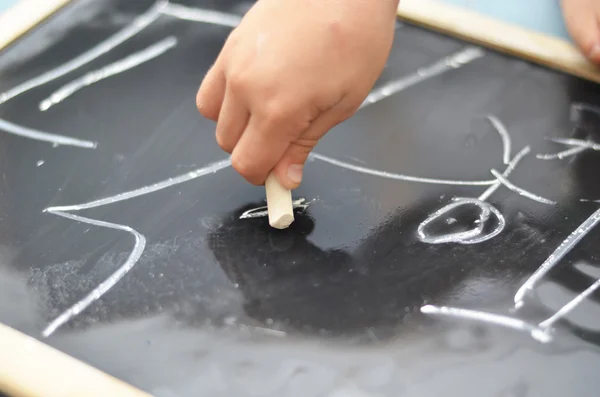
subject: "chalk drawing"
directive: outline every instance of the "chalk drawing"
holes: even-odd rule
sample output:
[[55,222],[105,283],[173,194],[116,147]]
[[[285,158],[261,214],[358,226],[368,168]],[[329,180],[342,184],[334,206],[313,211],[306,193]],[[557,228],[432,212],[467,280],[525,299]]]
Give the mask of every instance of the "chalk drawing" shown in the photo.
[[7,91],[0,94],[0,104],[4,103],[13,98],[21,94],[59,78],[79,68],[101,56],[137,34],[147,27],[161,15],[160,11],[168,5],[168,1],[159,0],[147,11],[143,14],[139,16],[130,24],[100,43],[69,61],[38,76],[26,81]]
[[135,239],[134,247],[127,259],[119,269],[118,269],[82,299],[77,302],[61,314],[46,327],[41,334],[45,337],[48,337],[63,325],[83,311],[90,305],[101,297],[107,292],[133,268],[143,253],[146,243],[146,238],[131,227],[114,223],[106,222],[74,215],[49,208],[45,211],[65,218],[97,226],[109,228],[124,231],[133,235]]
[[429,66],[419,69],[415,73],[387,83],[373,90],[362,103],[359,109],[361,109],[381,101],[412,86],[449,71],[462,67],[484,56],[484,51],[478,47],[470,46],[460,51],[444,58]]
[[43,211],[69,219],[98,226],[129,232],[135,237],[135,246],[123,265],[85,297],[77,302],[51,322],[45,329],[42,334],[45,338],[49,336],[60,327],[76,316],[101,297],[107,292],[133,268],[141,256],[145,248],[146,240],[144,236],[129,226],[102,221],[68,213],[107,205],[145,195],[207,175],[215,173],[230,166],[230,159],[212,163],[206,166],[179,176],[167,179],[148,186],[90,202],[76,205],[49,207]]
[[169,3],[166,7],[162,8],[160,12],[163,14],[171,16],[179,19],[212,24],[230,27],[237,27],[241,21],[241,17],[235,15],[207,9],[195,8],[177,4]]
[[528,333],[539,342],[546,343],[550,342],[552,339],[551,335],[545,330],[537,326],[528,323],[522,320],[507,316],[480,311],[449,307],[439,307],[431,305],[426,305],[421,308],[422,313],[427,314],[438,315],[476,321],[480,322],[504,327],[519,331],[524,331]]
[[600,221],[600,209],[598,209],[588,218],[560,244],[558,248],[552,253],[523,285],[518,290],[514,297],[515,308],[519,308],[523,306],[525,296],[534,289],[535,285],[553,268],[559,263],[561,259],[575,247]]
[[491,172],[498,180],[498,181],[509,189],[523,196],[535,201],[546,204],[553,205],[557,202],[546,199],[540,196],[527,191],[526,190],[515,185],[509,181],[504,176],[494,169],[492,169]]
[[78,91],[86,87],[105,79],[129,70],[163,54],[173,47],[177,45],[177,40],[174,36],[170,36],[138,52],[133,53],[127,57],[96,70],[88,73],[83,76],[68,83],[60,88],[40,103],[39,108],[42,111],[46,111],[51,107],[61,102]]
[[39,141],[51,143],[55,146],[63,145],[89,149],[94,149],[98,146],[96,142],[69,137],[42,131],[29,128],[1,119],[0,120],[0,130],[8,133],[14,135]]

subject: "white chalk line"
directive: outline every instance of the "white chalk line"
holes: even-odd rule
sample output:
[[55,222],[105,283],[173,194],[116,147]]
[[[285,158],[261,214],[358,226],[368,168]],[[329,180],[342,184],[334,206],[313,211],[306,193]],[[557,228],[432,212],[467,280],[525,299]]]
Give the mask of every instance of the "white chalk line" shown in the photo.
[[589,217],[574,231],[562,242],[559,246],[525,282],[521,286],[516,293],[514,297],[515,309],[522,307],[525,296],[534,289],[535,285],[553,268],[559,263],[561,259],[573,249],[600,221],[600,208]]
[[511,139],[509,133],[504,125],[496,116],[492,115],[485,116],[494,127],[500,136],[503,144],[503,161],[507,166],[510,162],[511,150]]
[[201,168],[182,175],[164,180],[148,186],[90,202],[76,205],[49,207],[43,211],[69,219],[94,225],[128,232],[134,235],[136,242],[132,251],[125,263],[108,278],[85,297],[77,302],[49,324],[42,333],[44,337],[50,336],[54,331],[84,310],[107,292],[133,268],[143,253],[146,242],[145,237],[134,229],[128,226],[93,219],[71,214],[67,211],[78,211],[93,208],[126,200],[148,194],[216,172],[230,166],[230,159],[215,162]]
[[43,330],[42,335],[48,337],[63,325],[83,311],[90,305],[101,297],[107,292],[129,272],[135,265],[143,253],[146,243],[146,238],[141,234],[129,226],[97,220],[70,214],[65,212],[57,211],[48,209],[46,211],[55,215],[80,222],[102,227],[128,232],[134,236],[135,240],[134,247],[127,259],[119,268],[104,281],[95,288],[87,295],[61,314],[55,319]]
[[580,146],[578,147],[574,147],[567,150],[556,153],[550,154],[538,154],[537,153],[536,158],[543,160],[550,160],[559,159],[561,160],[580,153],[587,150],[588,148]]
[[163,14],[168,15],[183,20],[198,22],[230,27],[237,27],[241,21],[242,18],[236,15],[231,14],[208,9],[195,8],[178,4],[170,3],[160,11]]
[[[501,181],[497,180],[477,199],[467,198],[455,198],[453,203],[448,204],[432,214],[419,225],[417,231],[419,239],[423,242],[433,244],[451,243],[468,244],[477,244],[488,240],[498,235],[504,229],[506,222],[502,214],[493,206],[485,202],[501,185]],[[471,230],[433,237],[428,236],[424,231],[426,226],[456,207],[466,204],[472,204],[478,206],[481,210],[477,226]],[[503,149],[503,162],[508,165],[502,175],[506,177],[510,175],[519,163],[530,151],[530,147],[526,146],[519,152],[515,156],[512,160],[510,159],[511,149],[511,138],[505,126],[494,115],[486,116],[500,136],[502,141]],[[493,213],[497,219],[498,223],[494,229],[485,235],[481,235],[490,213]]]
[[524,331],[530,334],[536,340],[543,343],[549,343],[552,339],[551,335],[543,329],[537,326],[528,323],[522,320],[507,316],[473,310],[443,306],[439,307],[431,305],[426,305],[421,308],[421,312],[425,314],[445,316],[474,321],[500,326],[518,331]]
[[470,186],[486,186],[494,184],[496,180],[469,181],[459,180],[454,180],[438,179],[417,177],[383,171],[378,170],[352,164],[326,156],[313,152],[309,156],[309,158],[317,159],[336,166],[357,172],[380,177],[389,179],[430,184],[455,185]]
[[412,86],[451,70],[457,69],[471,62],[484,56],[485,52],[479,47],[470,46],[458,52],[442,59],[429,66],[418,69],[415,73],[387,83],[371,91],[361,105],[359,109],[367,107],[402,91]]
[[173,47],[177,45],[177,40],[174,36],[170,36],[140,51],[134,53],[122,59],[86,74],[66,84],[54,92],[47,98],[40,102],[39,107],[40,111],[46,111],[54,105],[58,104],[78,91],[97,82],[124,72],[149,61],[163,54]]
[[[506,178],[513,172],[516,167],[525,156],[530,153],[531,150],[529,146],[525,146],[520,152],[518,152],[515,156],[508,164],[507,168],[505,170],[502,175]],[[496,182],[491,186],[483,193],[478,198],[483,201],[487,200],[502,184],[500,181],[496,180]]]
[[[460,242],[464,240],[476,237],[482,233],[486,222],[491,212],[489,208],[491,205],[476,199],[459,197],[455,199],[454,202],[443,207],[432,214],[418,225],[417,232],[419,239],[423,242],[431,244],[439,244],[453,242]],[[480,208],[479,219],[476,227],[470,230],[442,235],[444,236],[431,237],[426,234],[424,230],[431,223],[449,211],[460,206],[466,205],[467,204],[472,204]]]
[[600,151],[600,144],[596,144],[595,142],[576,139],[568,138],[546,138],[551,141],[573,147],[567,150],[561,152],[549,154],[538,154],[536,158],[545,160],[562,159],[572,156],[589,149],[591,150]]
[[577,102],[578,103],[572,103],[570,109],[570,120],[573,122],[580,122],[580,115],[582,111],[586,111],[600,115],[600,108],[593,106],[589,104]]
[[145,195],[176,185],[187,182],[208,174],[214,173],[228,167],[232,164],[229,159],[223,160],[211,163],[206,166],[175,177],[170,178],[156,183],[133,190],[125,192],[112,196],[85,203],[72,205],[50,207],[45,211],[58,211],[65,212],[78,211],[115,203],[126,200]]
[[600,286],[600,279],[598,279],[589,287],[570,301],[560,309],[552,316],[539,324],[540,327],[545,328],[549,328],[559,320],[564,317],[573,310],[583,301],[596,291]]
[[92,141],[84,140],[38,130],[26,127],[10,122],[6,120],[0,119],[0,130],[10,134],[34,140],[51,143],[54,145],[59,145],[79,147],[79,148],[94,149],[97,147],[97,143]]
[[150,9],[136,18],[133,22],[106,39],[102,41],[95,46],[69,61],[34,78],[26,81],[7,91],[0,94],[0,105],[17,96],[63,76],[79,68],[101,56],[137,34],[148,26],[153,22],[161,15],[160,11],[167,6],[168,1],[158,0]]
[[504,176],[494,169],[492,169],[491,172],[498,180],[502,184],[509,189],[523,196],[535,201],[545,204],[552,205],[556,204],[556,202],[547,199],[538,195],[532,193],[515,185],[508,180]]

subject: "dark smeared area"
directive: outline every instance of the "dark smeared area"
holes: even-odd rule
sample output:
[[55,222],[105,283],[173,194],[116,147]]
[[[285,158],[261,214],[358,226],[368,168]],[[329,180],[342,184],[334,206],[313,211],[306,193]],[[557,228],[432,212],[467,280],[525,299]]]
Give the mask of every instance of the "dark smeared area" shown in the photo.
[[[146,196],[81,212],[82,216],[128,225],[146,236],[148,244],[138,263],[113,289],[44,342],[160,397],[207,396],[322,396],[363,395],[400,396],[597,396],[600,334],[598,293],[558,325],[554,343],[542,346],[525,334],[484,324],[427,317],[418,311],[423,304],[449,305],[510,315],[514,293],[548,256],[600,203],[582,203],[580,199],[599,199],[600,152],[588,151],[563,161],[539,161],[534,155],[567,149],[544,138],[556,136],[600,141],[600,116],[591,111],[571,119],[569,106],[576,101],[600,107],[599,86],[490,51],[481,59],[421,83],[362,111],[327,134],[316,150],[323,155],[374,169],[423,177],[468,180],[491,180],[490,168],[503,171],[501,138],[483,117],[491,113],[504,122],[512,138],[512,156],[528,144],[533,149],[508,179],[518,186],[559,203],[555,207],[536,203],[501,186],[488,201],[504,215],[507,225],[499,236],[478,245],[424,244],[416,237],[418,224],[456,197],[478,197],[486,188],[434,185],[388,180],[336,167],[315,159],[307,164],[304,183],[293,196],[313,201],[306,211],[298,211],[292,228],[284,231],[269,229],[266,219],[239,220],[243,211],[264,205],[264,189],[248,185],[230,168]],[[49,206],[82,203],[155,183],[225,158],[214,140],[214,124],[201,118],[193,105],[197,87],[229,34],[229,28],[162,18],[129,41],[76,71],[0,105],[0,118],[30,127],[99,142],[96,150],[59,147],[0,133],[0,321],[38,338],[47,324],[100,283],[122,264],[134,245],[131,234],[70,221],[42,211]],[[152,5],[151,0],[80,0],[0,54],[0,93],[69,59],[121,28]],[[543,281],[518,316],[530,322],[540,322],[594,282],[600,259],[599,230],[593,230]],[[465,43],[408,25],[399,28],[390,60],[377,86],[409,74],[465,47]],[[178,37],[177,47],[146,64],[82,90],[46,112],[38,112],[38,103],[63,84],[169,36]],[[436,234],[472,229],[478,214],[462,207],[430,227]],[[188,0],[182,3],[241,14],[251,6],[249,2]]]

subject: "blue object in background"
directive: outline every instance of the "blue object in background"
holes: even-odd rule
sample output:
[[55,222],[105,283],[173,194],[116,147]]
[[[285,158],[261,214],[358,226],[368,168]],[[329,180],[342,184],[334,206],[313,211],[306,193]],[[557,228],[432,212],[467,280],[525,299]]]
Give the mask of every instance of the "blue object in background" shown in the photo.
[[562,14],[558,0],[441,0],[441,1],[465,7],[470,9],[496,18],[511,23],[546,34],[570,40],[563,21]]
[[15,3],[16,3],[17,0],[0,0],[0,12],[4,11],[6,9]]
[[[438,0],[448,3],[465,7],[484,14],[543,33],[563,38],[570,39],[564,25],[558,0]],[[19,0],[0,0],[0,13],[18,1]]]

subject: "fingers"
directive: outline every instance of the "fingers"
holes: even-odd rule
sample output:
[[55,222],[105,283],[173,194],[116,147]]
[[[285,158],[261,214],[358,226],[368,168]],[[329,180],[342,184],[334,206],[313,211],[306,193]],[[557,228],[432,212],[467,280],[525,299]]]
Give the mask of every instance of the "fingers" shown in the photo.
[[595,63],[600,63],[600,27],[599,23],[600,11],[600,3],[595,0],[562,0],[562,6],[565,22],[570,35],[585,56]]
[[220,147],[226,152],[230,154],[232,153],[247,126],[250,115],[245,105],[228,89],[226,89],[225,95],[218,119],[216,130],[216,140]]
[[265,122],[265,120],[259,116],[252,114],[246,128],[233,151],[231,159],[233,168],[245,178],[249,182],[255,185],[263,185],[267,176],[283,155],[290,144],[289,131],[285,131],[285,126],[281,123]]
[[324,136],[331,129],[352,115],[356,109],[349,111],[342,108],[342,103],[320,115],[300,138],[291,143],[283,155],[279,160],[273,170],[279,182],[285,187],[289,189],[295,189],[302,183],[303,169],[304,165],[309,155],[317,144],[320,138]]
[[226,83],[225,74],[220,61],[220,56],[215,63],[207,73],[198,91],[196,98],[196,105],[200,113],[205,117],[216,122],[218,120],[225,93]]

